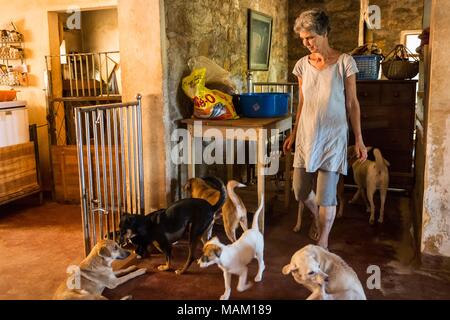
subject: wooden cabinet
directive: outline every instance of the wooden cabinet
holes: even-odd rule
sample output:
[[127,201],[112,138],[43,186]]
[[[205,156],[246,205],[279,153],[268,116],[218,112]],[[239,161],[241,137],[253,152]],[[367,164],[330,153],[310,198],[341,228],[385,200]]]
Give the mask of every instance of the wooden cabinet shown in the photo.
[[[390,163],[390,187],[410,190],[414,182],[414,149],[415,115],[416,93],[417,81],[413,80],[377,80],[373,81],[357,81],[357,93],[360,104],[361,112],[361,125],[363,138],[366,146],[378,147],[381,151],[383,155]],[[354,135],[350,134],[350,144],[354,144]]]

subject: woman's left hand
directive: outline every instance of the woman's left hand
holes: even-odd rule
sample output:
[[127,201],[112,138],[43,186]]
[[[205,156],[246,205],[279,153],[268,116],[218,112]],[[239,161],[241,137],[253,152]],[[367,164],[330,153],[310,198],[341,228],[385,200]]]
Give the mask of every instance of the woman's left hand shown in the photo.
[[364,162],[367,158],[367,150],[363,142],[361,141],[355,143],[355,150],[356,152],[360,163]]

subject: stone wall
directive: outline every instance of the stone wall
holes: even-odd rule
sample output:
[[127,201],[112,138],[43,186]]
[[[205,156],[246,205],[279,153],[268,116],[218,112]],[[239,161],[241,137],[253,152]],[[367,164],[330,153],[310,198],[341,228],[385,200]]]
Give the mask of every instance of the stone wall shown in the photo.
[[378,0],[371,0],[370,4],[379,6],[381,10],[381,29],[377,30],[374,30],[374,40],[382,50],[385,55],[389,53],[395,46],[400,43],[400,33],[404,30],[421,30],[422,28],[424,4],[422,0],[404,0],[400,1]]
[[323,9],[329,14],[331,23],[331,31],[329,37],[330,45],[338,50],[345,52],[350,51],[358,45],[359,21],[359,17],[360,5],[358,0],[311,0],[299,1],[291,0],[289,3],[289,13],[288,22],[289,38],[288,42],[289,46],[289,52],[288,56],[289,62],[289,79],[296,82],[296,78],[290,73],[298,59],[308,54],[308,50],[301,43],[299,37],[293,30],[295,20],[301,12],[314,8],[319,8]]
[[[187,63],[191,57],[203,55],[207,57],[230,72],[233,80],[240,92],[246,92],[247,50],[247,24],[248,8],[258,11],[273,17],[273,27],[270,66],[269,70],[254,72],[254,81],[287,81],[287,36],[288,32],[287,23],[287,0],[274,1],[270,0],[194,0],[190,1],[166,0],[164,4],[166,38],[164,43],[166,55],[165,85],[167,90],[168,128],[170,133],[179,126],[178,120],[192,116],[192,103],[184,94],[181,88],[181,79],[190,73]],[[169,174],[172,178],[172,197],[176,198],[178,194],[177,188],[186,178],[186,169],[172,165]]]
[[[292,0],[289,3],[289,23],[288,27],[289,31],[289,70],[292,70],[297,60],[308,53],[300,42],[298,37],[293,30],[294,23],[296,18],[302,11],[317,7],[326,10],[330,16],[331,22],[330,45],[340,51],[347,52],[358,46],[360,4],[359,0],[312,0],[298,1]],[[378,5],[381,10],[381,29],[373,31],[373,36],[374,40],[382,50],[385,55],[400,42],[400,33],[404,30],[409,30],[422,29],[423,7],[423,0],[403,0],[399,1],[379,0],[371,0],[369,5]],[[295,80],[295,77],[289,74],[290,80]]]

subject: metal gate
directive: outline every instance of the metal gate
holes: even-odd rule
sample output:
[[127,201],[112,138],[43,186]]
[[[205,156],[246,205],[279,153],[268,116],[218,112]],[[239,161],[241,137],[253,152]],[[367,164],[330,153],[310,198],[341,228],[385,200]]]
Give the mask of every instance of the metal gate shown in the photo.
[[144,214],[144,198],[142,144],[141,96],[137,95],[137,101],[126,103],[121,103],[100,105],[75,108],[76,139],[77,147],[82,218],[85,246],[85,254],[88,255],[94,245],[101,239],[106,238],[116,240],[121,215],[125,213]]

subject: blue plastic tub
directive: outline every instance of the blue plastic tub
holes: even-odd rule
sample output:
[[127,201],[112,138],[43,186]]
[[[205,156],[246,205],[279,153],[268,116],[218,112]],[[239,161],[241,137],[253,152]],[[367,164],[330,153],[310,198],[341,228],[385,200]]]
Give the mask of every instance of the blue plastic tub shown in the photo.
[[286,115],[288,113],[289,99],[289,93],[246,93],[238,95],[238,100],[239,110],[243,116],[247,117],[258,118],[263,118],[278,117]]

